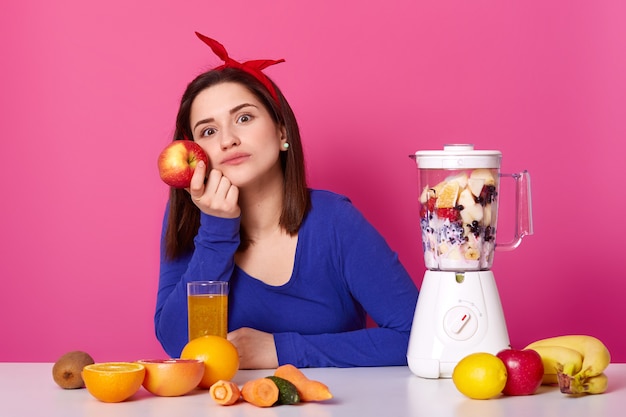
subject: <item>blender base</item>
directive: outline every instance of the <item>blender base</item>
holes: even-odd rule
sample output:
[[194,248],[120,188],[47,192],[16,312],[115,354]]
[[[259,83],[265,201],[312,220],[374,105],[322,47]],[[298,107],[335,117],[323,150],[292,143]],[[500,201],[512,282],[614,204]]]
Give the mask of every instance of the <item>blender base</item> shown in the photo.
[[462,272],[429,270],[425,273],[416,307],[407,353],[408,366],[415,375],[426,378],[450,378],[457,363],[467,355],[477,352],[485,352],[495,354],[504,349],[511,348],[503,311],[492,270]]

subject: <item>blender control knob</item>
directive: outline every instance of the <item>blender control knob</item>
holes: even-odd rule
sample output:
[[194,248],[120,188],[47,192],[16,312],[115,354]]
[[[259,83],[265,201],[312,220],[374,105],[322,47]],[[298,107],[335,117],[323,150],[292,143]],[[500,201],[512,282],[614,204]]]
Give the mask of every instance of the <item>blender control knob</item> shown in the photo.
[[478,318],[474,311],[468,307],[464,306],[457,306],[450,309],[445,315],[443,324],[445,333],[452,339],[461,341],[471,338],[476,332],[478,328]]
[[455,333],[459,333],[463,327],[471,317],[470,313],[464,312],[459,312],[459,313],[452,321],[450,325],[450,330]]

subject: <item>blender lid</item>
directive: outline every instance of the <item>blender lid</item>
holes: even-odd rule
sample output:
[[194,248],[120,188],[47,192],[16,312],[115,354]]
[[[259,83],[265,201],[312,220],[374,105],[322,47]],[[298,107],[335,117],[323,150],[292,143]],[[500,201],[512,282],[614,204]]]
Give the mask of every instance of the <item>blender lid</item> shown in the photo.
[[429,150],[417,151],[414,156],[417,164],[420,169],[462,169],[485,168],[492,168],[499,169],[502,155],[501,151],[493,150],[474,150],[474,144],[445,144],[443,150]]

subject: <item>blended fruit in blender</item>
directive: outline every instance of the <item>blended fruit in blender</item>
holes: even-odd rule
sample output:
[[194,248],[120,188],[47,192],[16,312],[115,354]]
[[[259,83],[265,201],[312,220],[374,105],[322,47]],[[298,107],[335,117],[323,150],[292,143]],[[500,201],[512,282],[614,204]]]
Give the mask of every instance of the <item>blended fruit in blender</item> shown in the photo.
[[421,209],[420,222],[426,268],[433,270],[483,270],[491,267],[495,245],[495,230],[497,207],[497,173],[490,169],[482,168],[469,171],[456,171],[433,187],[426,185],[420,196]]

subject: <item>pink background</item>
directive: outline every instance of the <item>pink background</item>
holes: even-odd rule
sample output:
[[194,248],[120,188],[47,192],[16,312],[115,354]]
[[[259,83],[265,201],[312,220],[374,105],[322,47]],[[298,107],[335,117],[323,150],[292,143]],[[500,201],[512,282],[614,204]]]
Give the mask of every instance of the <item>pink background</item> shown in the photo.
[[[190,78],[219,61],[192,33],[196,30],[222,41],[236,59],[285,58],[287,62],[266,70],[289,98],[302,127],[311,185],[349,195],[398,253],[419,286],[424,270],[418,231],[415,164],[406,156],[420,149],[437,149],[450,142],[473,142],[477,148],[502,150],[504,173],[528,169],[532,175],[535,231],[516,251],[497,253],[494,268],[514,348],[543,337],[574,333],[593,334],[607,343],[616,362],[626,362],[626,342],[622,317],[626,280],[623,266],[626,204],[623,170],[626,148],[626,7],[622,1],[582,0],[509,2],[478,0],[297,1],[289,0],[219,1],[111,0],[90,3],[82,0],[10,0],[0,16],[0,99],[2,123],[0,233],[0,361],[53,361],[68,350],[83,349],[100,361],[165,356],[154,335],[152,320],[158,276],[158,239],[167,190],[157,175],[156,156],[170,140],[179,97]],[[502,212],[501,231],[508,227]]]

